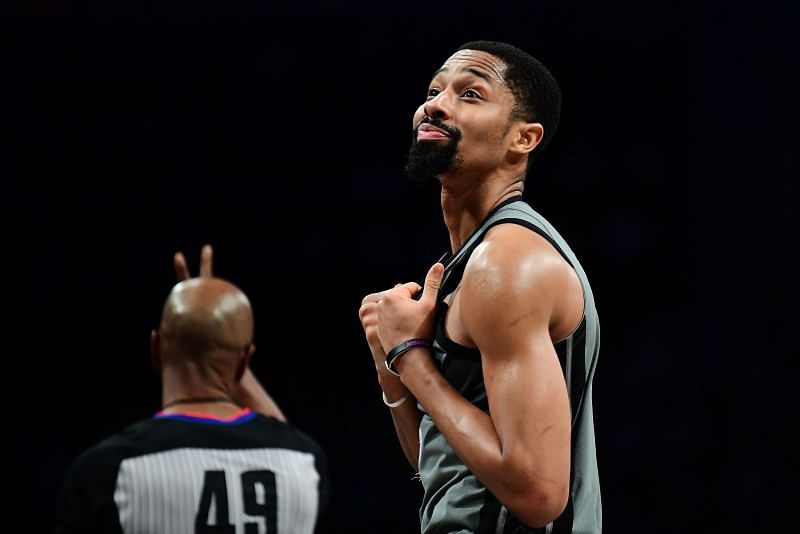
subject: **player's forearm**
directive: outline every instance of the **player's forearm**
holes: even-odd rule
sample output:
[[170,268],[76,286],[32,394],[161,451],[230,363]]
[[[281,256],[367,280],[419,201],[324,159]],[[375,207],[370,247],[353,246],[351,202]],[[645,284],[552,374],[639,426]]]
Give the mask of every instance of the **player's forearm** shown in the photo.
[[410,465],[416,473],[419,469],[418,463],[419,455],[419,427],[421,416],[416,407],[410,404],[391,409],[392,417],[397,435],[404,453]]
[[415,396],[458,455],[467,466],[492,494],[518,518],[531,526],[543,526],[560,514],[563,508],[558,502],[557,491],[550,487],[550,482],[538,479],[536,475],[535,466],[517,456],[507,454],[489,415],[473,405],[454,389],[434,366],[424,349],[412,349],[418,353],[403,357],[398,365],[403,383]]
[[[502,468],[502,453],[499,440],[490,418],[487,414],[470,403],[451,386],[437,370],[419,365],[406,356],[402,358],[399,367],[403,384],[414,394],[438,428],[471,470],[482,480],[486,478],[492,481],[499,476],[498,470]],[[425,349],[413,349],[421,352]]]
[[378,368],[379,383],[388,401],[392,403],[407,394],[408,398],[400,405],[393,408],[389,408],[400,444],[407,459],[414,471],[418,471],[419,448],[419,427],[421,416],[416,407],[416,400],[399,379],[384,369]]

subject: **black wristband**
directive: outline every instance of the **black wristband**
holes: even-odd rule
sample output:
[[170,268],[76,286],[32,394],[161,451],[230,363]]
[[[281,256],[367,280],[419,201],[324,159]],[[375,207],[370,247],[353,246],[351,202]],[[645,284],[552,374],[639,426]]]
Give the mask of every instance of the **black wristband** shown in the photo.
[[388,371],[399,377],[400,375],[394,367],[394,363],[397,358],[412,348],[419,346],[430,348],[433,345],[427,340],[417,338],[419,339],[411,339],[400,344],[391,349],[387,354],[385,365]]

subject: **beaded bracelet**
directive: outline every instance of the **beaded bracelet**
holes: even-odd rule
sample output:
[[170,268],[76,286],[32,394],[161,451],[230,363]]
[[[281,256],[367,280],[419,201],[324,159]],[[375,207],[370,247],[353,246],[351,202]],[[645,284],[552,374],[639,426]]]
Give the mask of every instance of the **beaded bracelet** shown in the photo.
[[394,363],[397,358],[412,348],[419,346],[430,348],[433,345],[427,340],[417,338],[419,339],[412,339],[404,342],[391,349],[387,354],[385,365],[388,371],[397,376],[401,376],[394,367]]

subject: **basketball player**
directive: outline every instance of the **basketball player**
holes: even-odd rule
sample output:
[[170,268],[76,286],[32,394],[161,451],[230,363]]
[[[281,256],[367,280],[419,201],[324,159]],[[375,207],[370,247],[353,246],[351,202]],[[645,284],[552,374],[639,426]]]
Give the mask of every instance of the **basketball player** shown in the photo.
[[461,46],[434,74],[426,98],[413,117],[413,137],[406,170],[415,179],[437,179],[441,185],[441,205],[452,248],[448,258],[429,269],[423,287],[412,282],[364,297],[359,313],[387,405],[406,457],[420,477],[424,490],[420,513],[422,533],[532,532],[598,534],[601,530],[601,501],[594,440],[591,389],[599,348],[599,322],[588,280],[576,256],[558,232],[521,197],[534,150],[541,151],[555,134],[562,99],[557,81],[539,61],[508,43],[472,42]]
[[160,327],[152,336],[152,358],[162,378],[163,408],[151,418],[134,424],[81,454],[71,466],[59,497],[56,532],[63,533],[266,533],[313,533],[326,504],[328,491],[326,457],[316,441],[291,425],[252,373],[248,365],[253,353],[253,315],[247,296],[231,283],[211,276],[211,247],[205,246],[200,278],[190,278],[183,255],[178,252],[175,262],[181,282],[173,287],[163,308]]

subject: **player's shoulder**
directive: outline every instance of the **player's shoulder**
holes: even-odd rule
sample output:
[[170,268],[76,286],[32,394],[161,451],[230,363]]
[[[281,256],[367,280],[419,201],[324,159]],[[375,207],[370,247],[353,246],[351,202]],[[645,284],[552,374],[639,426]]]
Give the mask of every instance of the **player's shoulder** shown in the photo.
[[495,255],[505,254],[511,258],[524,259],[546,259],[552,257],[563,258],[558,250],[544,237],[539,233],[524,225],[511,222],[502,222],[491,227],[487,230],[481,243],[477,248],[490,248]]
[[517,293],[522,289],[555,282],[569,276],[572,269],[570,265],[549,241],[537,233],[521,225],[508,223],[495,225],[487,231],[484,238],[471,255],[464,272],[464,280],[467,285],[479,284],[484,290]]

